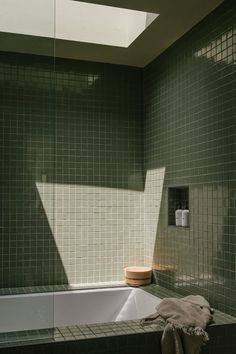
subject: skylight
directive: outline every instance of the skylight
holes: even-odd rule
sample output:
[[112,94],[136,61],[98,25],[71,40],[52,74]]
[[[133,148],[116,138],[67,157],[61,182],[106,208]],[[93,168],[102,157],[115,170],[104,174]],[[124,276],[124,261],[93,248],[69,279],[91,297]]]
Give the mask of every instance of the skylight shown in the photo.
[[1,0],[4,4],[1,9],[0,20],[0,31],[14,33],[61,39],[66,40],[122,47],[129,47],[134,40],[157,18],[158,14],[126,9],[71,0],[56,0],[56,21],[55,28],[53,22],[54,4],[53,0]]

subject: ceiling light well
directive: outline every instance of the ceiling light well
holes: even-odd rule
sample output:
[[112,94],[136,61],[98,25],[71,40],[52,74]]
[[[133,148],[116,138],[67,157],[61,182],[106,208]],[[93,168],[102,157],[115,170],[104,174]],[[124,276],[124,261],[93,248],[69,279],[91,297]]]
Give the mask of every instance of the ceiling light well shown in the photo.
[[[57,0],[55,8],[52,0],[12,0],[2,0],[4,3],[0,17],[0,31],[5,32],[59,39],[63,40],[96,44],[128,48],[134,42],[158,16],[157,14],[134,10],[71,0]],[[55,10],[55,20],[53,15]]]

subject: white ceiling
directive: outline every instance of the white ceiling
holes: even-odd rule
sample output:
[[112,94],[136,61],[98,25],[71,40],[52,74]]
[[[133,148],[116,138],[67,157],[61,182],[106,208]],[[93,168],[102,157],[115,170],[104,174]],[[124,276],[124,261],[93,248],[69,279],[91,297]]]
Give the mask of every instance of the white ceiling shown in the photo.
[[[62,39],[53,40],[53,38],[47,38],[39,35],[17,34],[12,30],[8,32],[2,26],[2,32],[0,32],[0,50],[27,53],[46,55],[55,55],[59,57],[88,60],[93,61],[128,65],[144,67],[208,14],[223,1],[221,0],[134,0],[97,0],[87,1],[79,0],[84,2],[130,9],[161,14],[150,25],[128,48],[101,44],[94,44]],[[55,34],[59,21],[59,13],[58,11],[61,0],[56,0],[56,9],[54,18],[54,0],[46,0],[48,5],[51,1],[50,10],[46,11],[48,19],[51,19],[50,24]],[[12,0],[0,0],[0,14],[2,9]],[[18,15],[13,21],[19,21],[19,10]],[[28,9],[24,9],[24,14],[26,13]],[[41,5],[44,0],[41,0]],[[35,2],[37,0],[30,0]],[[5,15],[5,22],[7,23]]]

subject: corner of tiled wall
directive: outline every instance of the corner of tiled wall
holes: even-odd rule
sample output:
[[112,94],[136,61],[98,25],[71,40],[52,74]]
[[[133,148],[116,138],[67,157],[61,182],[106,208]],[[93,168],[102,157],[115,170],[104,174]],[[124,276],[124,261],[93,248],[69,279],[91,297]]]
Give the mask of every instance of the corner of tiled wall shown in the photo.
[[[198,293],[205,295],[213,305],[225,312],[235,315],[236,248],[235,244],[236,226],[235,199],[236,171],[236,120],[235,89],[236,67],[236,2],[226,1],[149,65],[144,70],[145,142],[145,169],[165,168],[164,186],[154,253],[154,263],[158,261],[165,265],[170,265],[174,268],[174,288],[183,294]],[[168,186],[189,186],[190,208],[190,228],[180,228],[168,225]],[[162,283],[167,287],[173,287],[173,275],[163,272]]]

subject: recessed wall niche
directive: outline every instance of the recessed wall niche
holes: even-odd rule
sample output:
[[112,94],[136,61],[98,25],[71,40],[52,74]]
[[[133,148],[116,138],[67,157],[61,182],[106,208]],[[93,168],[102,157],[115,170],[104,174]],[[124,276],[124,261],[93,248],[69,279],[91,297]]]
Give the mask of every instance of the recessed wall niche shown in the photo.
[[172,226],[176,226],[175,213],[176,209],[182,209],[189,208],[189,187],[187,186],[179,186],[175,187],[169,187],[168,190],[168,225]]

